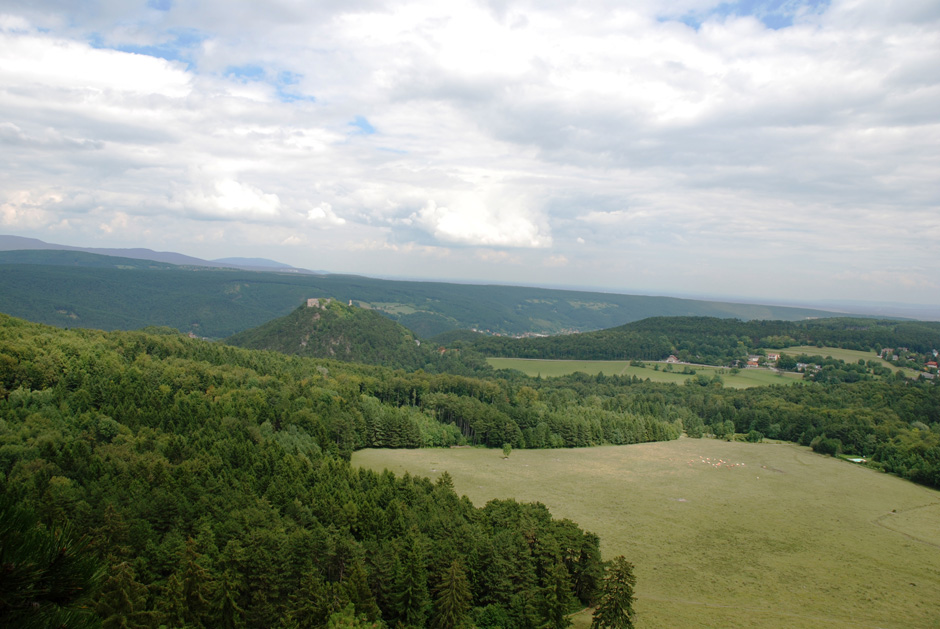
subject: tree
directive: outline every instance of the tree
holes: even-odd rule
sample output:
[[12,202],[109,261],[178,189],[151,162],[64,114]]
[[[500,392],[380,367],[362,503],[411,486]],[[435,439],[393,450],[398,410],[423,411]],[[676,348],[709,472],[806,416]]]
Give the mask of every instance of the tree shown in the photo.
[[502,446],[503,457],[507,459],[510,455],[512,451],[512,445],[509,443],[504,443]]
[[608,567],[602,585],[602,593],[598,604],[592,617],[591,629],[629,629],[634,627],[634,619],[633,598],[636,579],[633,573],[633,565],[622,556],[617,556]]
[[111,567],[111,573],[103,587],[95,608],[96,612],[103,620],[102,625],[103,629],[132,629],[152,627],[156,624],[157,614],[146,609],[148,588],[137,581],[134,571],[126,561]]
[[433,629],[453,629],[460,626],[467,616],[471,605],[472,596],[466,574],[460,562],[455,559],[444,573],[441,581],[435,590],[434,611],[431,624]]
[[567,615],[571,598],[571,589],[568,571],[562,562],[558,562],[551,567],[547,579],[547,586],[541,590],[540,605],[542,623],[538,626],[542,629],[564,629],[572,624]]
[[372,629],[381,626],[377,623],[370,622],[365,614],[356,615],[354,603],[349,602],[343,610],[333,613],[330,617],[327,625],[327,629]]
[[202,627],[212,623],[209,622],[212,595],[213,581],[208,571],[197,562],[202,558],[196,550],[194,540],[190,538],[187,542],[181,558],[181,568],[169,578],[163,598],[163,611],[168,615],[171,622],[190,627]]
[[233,574],[226,572],[220,582],[214,601],[214,609],[219,627],[223,629],[237,629],[243,626],[243,619],[244,613],[237,602],[238,588]]
[[427,585],[427,572],[425,564],[426,553],[420,540],[418,530],[412,530],[408,537],[400,554],[401,564],[401,570],[398,577],[394,594],[395,611],[399,621],[406,625],[424,626],[429,600]]
[[45,627],[66,626],[70,627],[95,626],[94,618],[86,612],[88,599],[101,576],[100,567],[88,551],[87,542],[74,536],[68,529],[50,531],[38,525],[35,515],[18,506],[6,495],[0,498],[0,601],[0,614],[6,626],[29,627]]

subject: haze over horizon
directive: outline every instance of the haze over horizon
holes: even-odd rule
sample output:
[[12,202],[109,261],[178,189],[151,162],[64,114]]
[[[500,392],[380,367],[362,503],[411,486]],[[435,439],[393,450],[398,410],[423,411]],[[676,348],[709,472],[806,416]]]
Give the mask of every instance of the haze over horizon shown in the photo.
[[561,286],[639,294],[728,296],[781,303],[835,301],[898,302],[940,307],[940,3],[820,1],[631,3],[591,2],[568,6],[508,1],[295,3],[148,2],[67,4],[13,0],[0,9],[0,232],[74,246],[166,250],[210,260],[235,256],[268,258],[303,268],[376,276]]

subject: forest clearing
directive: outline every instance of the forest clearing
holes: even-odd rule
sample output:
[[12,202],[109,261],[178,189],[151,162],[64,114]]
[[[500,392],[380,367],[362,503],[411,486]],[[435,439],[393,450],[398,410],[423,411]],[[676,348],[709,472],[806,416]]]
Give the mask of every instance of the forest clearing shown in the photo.
[[731,368],[692,364],[670,364],[662,362],[646,362],[643,366],[631,365],[631,361],[599,361],[505,358],[491,357],[486,360],[494,369],[516,369],[531,377],[555,377],[581,372],[591,375],[605,375],[632,376],[653,382],[660,382],[682,384],[689,379],[701,375],[711,378],[717,375],[721,378],[723,386],[731,388],[746,388],[776,384],[791,384],[802,380],[802,374],[798,373],[779,372],[767,368],[739,369],[733,372]]
[[[721,440],[684,438],[675,441],[624,446],[545,450],[514,450],[507,459],[499,451],[480,449],[364,450],[353,454],[353,465],[435,478],[446,470],[453,478],[456,491],[480,506],[497,497],[543,502],[555,517],[572,519],[585,529],[600,535],[605,559],[623,554],[636,565],[638,626],[649,627],[940,627],[940,604],[934,595],[940,587],[940,492],[791,444],[726,442]],[[574,627],[588,626],[591,614],[576,614]]]

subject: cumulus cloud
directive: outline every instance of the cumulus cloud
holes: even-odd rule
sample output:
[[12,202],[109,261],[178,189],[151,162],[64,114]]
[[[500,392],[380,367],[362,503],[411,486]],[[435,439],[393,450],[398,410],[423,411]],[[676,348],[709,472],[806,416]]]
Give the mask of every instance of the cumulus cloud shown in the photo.
[[229,219],[258,219],[277,217],[281,208],[280,200],[276,194],[266,193],[254,186],[231,179],[218,180],[207,190],[189,190],[179,196],[178,209],[183,212],[194,212],[211,217]]
[[429,200],[425,206],[411,218],[441,241],[480,246],[511,247],[540,247],[551,246],[551,237],[541,233],[539,227],[522,213],[512,208],[491,208],[482,205],[473,194],[468,197],[455,198],[453,203],[447,206],[438,206],[435,201]]
[[337,216],[333,211],[332,206],[328,203],[322,203],[307,211],[306,217],[308,221],[326,226],[335,225],[341,225],[345,223],[345,220]]
[[33,84],[48,89],[86,93],[101,91],[114,91],[165,96],[173,98],[183,97],[190,92],[190,77],[178,64],[145,55],[93,48],[84,43],[51,37],[45,34],[25,34],[16,30],[0,30],[0,80],[9,85]]

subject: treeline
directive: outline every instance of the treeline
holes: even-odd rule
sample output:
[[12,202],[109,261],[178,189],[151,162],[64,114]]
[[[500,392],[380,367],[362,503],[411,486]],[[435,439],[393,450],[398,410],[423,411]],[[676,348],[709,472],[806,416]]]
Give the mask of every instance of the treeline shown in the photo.
[[607,405],[657,417],[670,416],[681,423],[686,434],[692,437],[711,435],[727,439],[736,434],[790,441],[811,447],[824,454],[846,453],[867,457],[874,466],[918,483],[940,488],[940,387],[932,381],[899,379],[859,382],[812,382],[741,389],[723,388],[720,383],[707,378],[691,377],[684,385],[638,382],[634,377],[577,374],[545,380],[517,376],[518,380],[539,390],[546,383],[546,395],[590,399],[595,395]]
[[[342,457],[363,445],[427,445],[432,441],[524,444],[529,428],[549,445],[603,438],[631,430],[667,433],[669,428],[597,407],[576,414],[577,400],[544,387],[544,400],[535,389],[452,375],[415,374],[245,350],[168,334],[58,330],[1,316],[0,321],[0,493],[18,512],[0,524],[6,550],[12,540],[31,540],[21,551],[36,560],[31,573],[0,583],[0,615],[25,627],[39,616],[107,627],[274,627],[404,626],[565,627],[565,614],[594,602],[603,572],[597,538],[568,521],[553,520],[545,507],[497,500],[480,509],[456,495],[446,474],[439,481],[352,469]],[[461,402],[476,409],[463,426],[442,423]],[[43,554],[50,540],[68,541],[68,561]],[[54,597],[35,583],[67,583]],[[99,563],[104,573],[86,570],[87,557]],[[518,420],[530,413],[532,426]]]
[[551,359],[604,360],[662,360],[672,354],[685,362],[714,365],[732,365],[747,358],[748,354],[760,348],[781,348],[799,345],[827,346],[866,351],[890,347],[906,347],[921,353],[940,348],[940,322],[903,321],[845,318],[822,319],[798,322],[761,320],[747,321],[706,317],[654,317],[610,329],[570,335],[521,339],[480,335],[471,339],[463,337],[462,343],[488,356]]
[[[677,437],[680,431],[674,415],[632,417],[633,409],[613,409],[622,416],[598,414],[595,409],[609,403],[599,399],[583,400],[548,388],[541,396],[529,387],[515,387],[504,380],[446,373],[408,372],[375,366],[299,358],[268,351],[253,351],[184,337],[167,329],[152,328],[149,332],[62,331],[1,316],[0,395],[12,403],[33,390],[53,390],[67,396],[71,413],[99,412],[127,427],[151,426],[167,430],[189,429],[194,417],[237,417],[278,433],[283,425],[301,426],[319,450],[344,457],[361,447],[404,447],[470,445],[529,447],[592,445],[608,442],[631,443]],[[461,409],[459,421],[454,418],[455,405]]]

